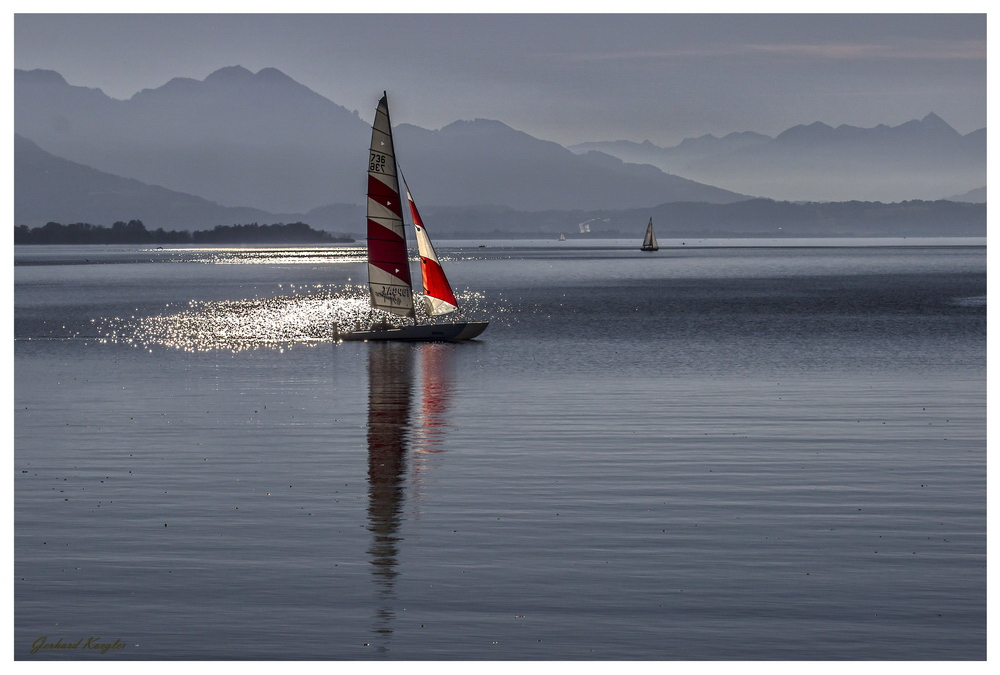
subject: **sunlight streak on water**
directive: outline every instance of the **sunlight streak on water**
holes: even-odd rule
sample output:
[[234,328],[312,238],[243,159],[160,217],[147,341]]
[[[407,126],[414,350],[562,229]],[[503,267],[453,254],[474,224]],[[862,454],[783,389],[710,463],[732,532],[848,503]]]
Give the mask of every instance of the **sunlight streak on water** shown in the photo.
[[[138,317],[101,319],[97,326],[105,342],[133,344],[145,348],[158,345],[192,352],[218,350],[240,351],[263,347],[282,348],[293,343],[319,343],[337,341],[336,331],[348,332],[368,327],[379,320],[394,326],[406,326],[411,320],[374,309],[370,306],[367,285],[341,287],[316,286],[301,294],[227,301],[190,301],[187,308],[150,317]],[[482,293],[466,292],[456,294],[464,309],[463,316],[487,314]],[[419,321],[426,323],[430,321],[423,310],[422,294],[415,293]],[[495,314],[500,310],[493,308],[491,313]]]
[[217,248],[192,250],[204,254],[203,262],[215,264],[295,264],[318,263],[353,263],[366,261],[367,248],[363,246],[344,247],[344,246],[325,248],[313,247],[291,248],[235,248],[221,249]]
[[[364,263],[367,259],[367,246],[335,246],[333,247],[291,247],[277,248],[255,247],[221,247],[173,249],[166,252],[171,256],[167,261],[174,262],[197,262],[210,264],[269,265],[350,263]],[[438,258],[443,262],[449,262],[465,259],[476,259],[470,256],[459,256],[441,253]],[[408,258],[413,263],[419,262],[419,257],[414,251]],[[157,253],[153,249],[148,253]]]

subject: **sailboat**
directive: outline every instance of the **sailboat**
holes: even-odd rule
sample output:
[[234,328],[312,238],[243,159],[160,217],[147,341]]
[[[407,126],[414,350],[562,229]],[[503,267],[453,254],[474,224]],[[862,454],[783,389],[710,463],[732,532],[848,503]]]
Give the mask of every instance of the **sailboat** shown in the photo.
[[[417,323],[399,185],[399,173],[394,150],[387,98],[385,92],[377,105],[373,127],[368,171],[367,230],[368,272],[371,307],[397,315],[414,318],[411,326],[393,327],[384,322],[374,325],[370,329],[338,334],[341,340],[461,341],[475,338],[487,328],[489,322]],[[404,179],[403,183],[414,229],[419,253],[425,309],[429,316],[444,315],[460,309]]]
[[653,230],[652,219],[650,218],[640,251],[645,251],[650,252],[658,250],[658,243],[655,234]]

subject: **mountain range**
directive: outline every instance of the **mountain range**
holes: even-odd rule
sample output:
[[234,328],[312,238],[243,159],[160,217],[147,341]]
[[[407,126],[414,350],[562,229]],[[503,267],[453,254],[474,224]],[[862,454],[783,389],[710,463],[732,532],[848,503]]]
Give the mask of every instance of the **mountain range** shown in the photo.
[[15,223],[36,227],[51,221],[66,224],[77,222],[107,225],[118,220],[135,218],[164,229],[189,230],[222,225],[308,221],[313,225],[332,232],[360,231],[364,215],[363,208],[354,204],[330,204],[305,213],[275,213],[249,207],[227,207],[203,198],[103,172],[76,162],[57,157],[43,150],[34,142],[15,133],[14,152]]
[[[755,199],[725,204],[689,201],[668,202],[658,206],[618,210],[567,210],[527,211],[495,206],[436,206],[422,209],[425,221],[434,223],[434,231],[443,238],[489,238],[549,236],[638,237],[647,218],[653,217],[660,226],[661,237],[799,236],[985,236],[987,205],[971,200],[891,203],[841,202],[800,204],[763,199]],[[314,209],[305,214],[274,214],[247,207],[227,207],[195,196],[117,176],[51,155],[29,140],[15,134],[15,217],[17,223],[36,228],[48,222],[104,224],[135,216],[153,229],[182,230],[231,224],[306,222],[316,228],[363,237],[364,207],[356,204],[334,204]]]
[[642,143],[623,141],[590,142],[569,147],[580,155],[603,151],[626,162],[647,163],[666,171],[749,194],[794,201],[836,201],[855,200],[892,201],[941,198],[952,193],[963,193],[986,184],[986,128],[962,135],[934,113],[922,117],[893,127],[882,124],[870,129],[841,124],[835,128],[821,122],[795,126],[774,137],[752,132],[733,133],[722,137],[708,135],[686,140],[674,147],[662,148],[647,141]]
[[[70,85],[55,71],[15,71],[15,223],[37,226],[50,221],[103,223],[138,218],[155,228],[198,229],[221,224],[304,221],[326,230],[358,234],[362,228],[369,122],[270,67],[254,74],[238,66],[217,70],[202,81],[177,77],[159,88],[142,90],[125,102],[110,98],[98,89]],[[985,201],[985,163],[985,129],[962,136],[933,114],[898,127],[831,127],[819,123],[795,127],[774,138],[751,132],[688,139],[672,149],[626,141],[588,144],[569,148],[525,134],[494,120],[457,121],[436,131],[399,123],[394,128],[401,165],[423,212],[439,217],[452,232],[556,231],[593,218],[597,227],[620,220],[615,214],[646,210],[677,203],[732,205],[769,192],[728,190],[689,178],[700,171],[750,182],[791,173],[805,187],[809,170],[819,171],[817,157],[825,157],[823,186],[845,186],[887,158],[907,159],[910,171],[936,177],[919,197],[935,199],[954,193],[959,201]],[[730,215],[715,223],[725,231],[739,230],[738,208],[717,210]],[[978,216],[963,212],[978,232]]]
[[[255,74],[240,66],[222,68],[201,81],[176,77],[157,89],[142,90],[126,101],[111,99],[98,89],[69,85],[58,72],[15,70],[15,132],[54,155],[107,172],[199,196],[225,206],[247,206],[272,212],[301,212],[332,203],[364,203],[371,123],[269,67]],[[396,149],[403,169],[413,169],[407,180],[421,203],[456,206],[489,204],[527,209],[612,208],[652,205],[681,198],[718,203],[738,201],[746,196],[670,175],[652,167],[633,167],[616,160],[595,163],[551,142],[536,139],[494,120],[459,121],[434,132],[403,123],[395,128]]]

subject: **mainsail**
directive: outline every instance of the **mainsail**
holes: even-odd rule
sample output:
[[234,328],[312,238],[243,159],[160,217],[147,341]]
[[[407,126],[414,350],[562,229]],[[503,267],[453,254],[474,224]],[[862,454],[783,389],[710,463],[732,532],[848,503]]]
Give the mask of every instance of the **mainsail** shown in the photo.
[[417,241],[421,265],[424,298],[428,315],[442,315],[458,310],[457,302],[431,241],[427,234],[418,210],[404,179],[404,187],[409,205]]
[[652,219],[650,218],[642,245],[641,250],[646,251],[654,251],[658,250],[658,245],[652,225]]
[[403,214],[386,95],[378,103],[373,127],[368,174],[367,211],[368,273],[372,307],[403,316],[415,316],[407,250],[402,218]]

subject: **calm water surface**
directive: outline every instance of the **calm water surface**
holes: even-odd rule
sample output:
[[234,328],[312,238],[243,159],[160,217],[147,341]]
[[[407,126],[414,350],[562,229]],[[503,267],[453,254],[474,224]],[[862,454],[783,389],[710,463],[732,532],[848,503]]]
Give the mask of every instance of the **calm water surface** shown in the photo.
[[[438,250],[470,315],[493,323],[473,344],[334,343],[330,328],[365,316],[361,249],[152,249],[111,247],[17,247],[15,251],[15,658],[23,660],[109,659],[498,660],[978,660],[986,657],[986,246],[868,245],[733,246],[720,242],[670,242],[654,255],[614,241],[585,244],[440,242]],[[31,649],[60,642],[76,649]]]

